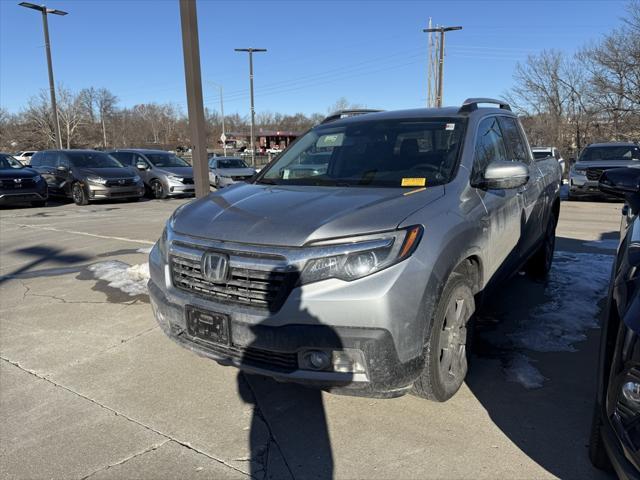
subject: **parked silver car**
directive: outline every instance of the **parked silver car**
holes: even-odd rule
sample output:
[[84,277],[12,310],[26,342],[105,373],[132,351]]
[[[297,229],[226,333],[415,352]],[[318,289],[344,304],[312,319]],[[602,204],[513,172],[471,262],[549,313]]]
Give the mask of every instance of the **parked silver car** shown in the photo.
[[566,165],[565,161],[557,147],[547,146],[543,146],[541,147],[532,147],[532,152],[535,160],[543,159],[550,156],[556,159],[560,165],[563,177],[566,171]]
[[244,182],[252,178],[256,171],[247,165],[243,159],[232,157],[213,157],[209,159],[209,181],[211,185],[219,189],[233,184],[237,182]]
[[[411,391],[425,398],[446,401],[460,388],[467,372],[467,332],[472,326],[476,296],[524,267],[533,275],[544,277],[551,267],[559,208],[560,168],[555,158],[535,162],[519,120],[506,103],[488,99],[469,99],[459,108],[422,109],[364,114],[322,123],[306,133],[248,183],[236,185],[179,207],[168,221],[163,234],[150,253],[150,299],[157,320],[168,337],[199,354],[249,372],[355,395],[391,397]],[[297,170],[301,159],[321,148],[326,168],[310,170],[306,177]],[[498,104],[500,108],[479,107],[486,103]]]
[[603,172],[608,169],[640,165],[640,145],[633,143],[621,142],[591,144],[583,149],[577,162],[571,167],[570,174],[569,200],[587,196],[605,196],[598,187],[600,178]]
[[160,150],[134,149],[119,149],[108,152],[125,165],[137,168],[148,192],[155,198],[162,199],[170,196],[195,195],[195,190],[192,167],[185,161],[172,153]]

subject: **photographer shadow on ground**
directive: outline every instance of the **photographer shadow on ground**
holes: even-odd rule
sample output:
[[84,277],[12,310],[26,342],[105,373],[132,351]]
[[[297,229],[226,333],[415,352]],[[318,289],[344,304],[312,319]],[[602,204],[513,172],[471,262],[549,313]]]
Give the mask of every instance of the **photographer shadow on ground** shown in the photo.
[[[334,328],[324,324],[301,305],[300,289],[291,289],[299,280],[299,271],[286,273],[270,273],[267,283],[272,290],[268,295],[268,317],[259,324],[247,326],[246,331],[239,335],[241,342],[243,371],[238,373],[238,391],[245,402],[253,405],[250,438],[251,464],[251,475],[256,478],[299,478],[332,479],[334,474],[334,462],[320,385],[306,387],[295,383],[284,383],[258,374],[260,367],[286,374],[303,375],[307,380],[316,375],[333,375],[331,363],[332,351],[342,349],[342,343]],[[325,352],[328,358],[328,366],[314,371],[310,368],[308,350]],[[348,384],[351,378],[349,374],[341,374],[341,383]]]

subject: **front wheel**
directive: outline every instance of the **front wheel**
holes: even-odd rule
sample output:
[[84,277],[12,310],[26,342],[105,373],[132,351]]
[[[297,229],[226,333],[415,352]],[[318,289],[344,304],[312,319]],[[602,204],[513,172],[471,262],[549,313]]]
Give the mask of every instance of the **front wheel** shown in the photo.
[[413,386],[413,393],[423,398],[443,402],[452,397],[460,389],[468,370],[467,344],[470,337],[472,327],[471,322],[475,309],[474,297],[471,288],[462,274],[454,272],[449,278],[444,288],[432,319],[431,327],[424,350],[425,362],[423,370]]
[[81,184],[76,182],[72,187],[72,198],[75,204],[81,206],[87,205],[89,202],[85,191]]
[[163,199],[167,198],[167,194],[163,185],[159,180],[153,180],[150,184],[151,191],[154,198],[157,199]]
[[602,421],[600,410],[596,401],[593,414],[589,446],[589,457],[593,465],[599,469],[608,470],[612,469],[611,463],[603,443],[603,439],[601,433]]

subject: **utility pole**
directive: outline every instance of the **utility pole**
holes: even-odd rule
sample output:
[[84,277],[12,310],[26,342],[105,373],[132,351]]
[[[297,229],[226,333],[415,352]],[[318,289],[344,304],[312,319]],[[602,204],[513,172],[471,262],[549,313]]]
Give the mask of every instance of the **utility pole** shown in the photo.
[[423,29],[423,31],[428,33],[435,32],[440,33],[439,50],[438,75],[438,81],[436,95],[436,107],[442,107],[443,97],[443,87],[444,69],[445,35],[446,32],[458,30],[462,30],[462,26],[453,26],[451,27],[440,27]]
[[240,52],[249,52],[249,68],[250,90],[250,105],[251,121],[250,128],[251,150],[252,166],[255,166],[255,138],[254,134],[255,122],[254,94],[253,81],[254,76],[253,73],[253,63],[252,56],[254,52],[258,53],[267,51],[266,49],[252,48],[236,48],[235,51]]
[[196,0],[180,0],[180,10],[183,50],[190,134],[192,146],[192,158],[196,195],[200,198],[210,194],[208,162],[206,144],[206,134],[201,77]]
[[220,138],[223,144],[223,148],[224,156],[228,155],[227,154],[226,140],[225,123],[224,110],[223,99],[223,86],[212,81],[208,82],[219,89],[220,105],[221,118],[222,126],[222,134]]
[[22,2],[18,5],[28,8],[40,11],[42,15],[44,35],[49,80],[51,104],[56,141],[58,149],[62,149],[62,141],[60,131],[55,91],[55,86],[50,45],[47,13],[63,16],[69,14],[67,12],[55,9],[50,9],[43,5],[38,5],[27,2]]

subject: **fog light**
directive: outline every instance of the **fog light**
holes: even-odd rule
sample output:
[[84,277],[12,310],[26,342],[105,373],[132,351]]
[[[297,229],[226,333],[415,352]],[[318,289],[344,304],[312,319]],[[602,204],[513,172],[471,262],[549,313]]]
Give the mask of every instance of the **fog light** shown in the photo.
[[328,353],[324,351],[318,350],[310,350],[304,353],[303,360],[303,367],[308,369],[317,370],[323,370],[327,369],[330,365],[330,358]]
[[364,358],[363,353],[359,350],[355,349],[344,349],[342,350],[332,351],[332,363],[334,372],[351,373],[366,373]]
[[640,407],[640,383],[632,381],[630,381],[623,384],[622,389],[622,394],[625,399],[634,404]]

